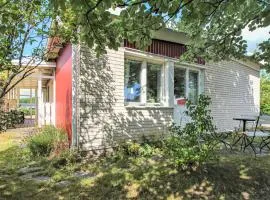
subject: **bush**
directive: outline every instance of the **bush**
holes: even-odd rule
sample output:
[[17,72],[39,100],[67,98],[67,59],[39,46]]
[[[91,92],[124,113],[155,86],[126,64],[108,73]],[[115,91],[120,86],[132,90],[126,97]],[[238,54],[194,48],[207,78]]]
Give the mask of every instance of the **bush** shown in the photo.
[[142,143],[141,144],[134,141],[130,142],[127,142],[121,145],[120,148],[120,152],[124,153],[125,155],[132,156],[142,156],[146,157],[151,156],[156,152],[158,147],[153,143],[148,142],[146,141]]
[[24,122],[24,118],[25,120],[24,114],[23,112],[15,110],[12,110],[8,112],[0,111],[0,132],[5,131],[9,128],[14,128],[15,126],[16,125],[25,123]]
[[22,112],[26,115],[32,115],[30,114],[35,115],[36,113],[34,108],[32,108],[20,107],[18,110]]
[[201,163],[212,157],[215,142],[215,138],[210,134],[215,132],[216,129],[212,122],[211,112],[209,108],[210,102],[210,98],[200,94],[199,100],[197,105],[192,105],[190,101],[187,102],[187,109],[186,113],[192,120],[183,127],[173,125],[171,128],[171,136],[165,140],[165,151],[169,156],[174,163],[179,166],[185,165],[186,166],[190,166]]
[[62,151],[68,148],[69,145],[67,135],[62,129],[58,129],[52,126],[47,126],[42,129],[36,134],[28,138],[27,145],[29,148],[33,156],[48,156],[52,154],[58,154]]
[[261,107],[261,113],[270,115],[270,80],[268,76],[262,76],[261,81],[261,97],[260,101]]

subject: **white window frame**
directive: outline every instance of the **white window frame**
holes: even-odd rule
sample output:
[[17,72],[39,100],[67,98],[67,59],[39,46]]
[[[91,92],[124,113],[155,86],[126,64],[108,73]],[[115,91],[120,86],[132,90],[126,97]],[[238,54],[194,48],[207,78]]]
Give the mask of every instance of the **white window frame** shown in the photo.
[[[185,70],[185,95],[188,100],[189,96],[189,89],[190,91],[189,84],[189,73],[190,71],[197,72],[198,72],[198,96],[203,93],[201,83],[202,70],[200,69],[188,66],[184,66],[179,64],[177,64],[175,62],[174,69],[176,68],[180,68]],[[174,97],[175,99],[175,94]]]
[[[130,56],[125,56],[125,63],[127,59],[128,60],[131,60],[138,61],[142,63],[141,67],[140,78],[141,89],[140,102],[124,102],[124,105],[127,106],[154,106],[164,106],[165,104],[164,100],[165,90],[165,62],[149,59],[141,58]],[[156,103],[148,103],[147,100],[147,63],[156,64],[161,65],[161,87],[160,102]]]

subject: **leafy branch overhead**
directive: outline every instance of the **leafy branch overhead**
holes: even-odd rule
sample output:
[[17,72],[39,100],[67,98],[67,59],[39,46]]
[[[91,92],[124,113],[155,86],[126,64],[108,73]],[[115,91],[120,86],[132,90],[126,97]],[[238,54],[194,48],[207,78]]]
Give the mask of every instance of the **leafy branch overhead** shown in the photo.
[[[64,42],[81,43],[95,49],[98,55],[106,52],[106,48],[117,49],[125,39],[135,43],[140,48],[145,48],[150,44],[153,31],[169,26],[174,29],[185,32],[191,38],[187,44],[188,50],[181,59],[192,60],[199,55],[206,60],[216,60],[227,59],[232,57],[239,58],[243,56],[247,48],[246,42],[241,35],[241,32],[247,25],[251,31],[261,27],[268,27],[270,22],[270,4],[268,0],[171,0],[26,0],[0,0],[0,99],[25,78],[31,75],[49,51],[46,42],[48,38],[56,37]],[[264,61],[266,67],[269,62],[269,39],[261,44],[254,58],[259,61]],[[13,59],[17,60],[17,64],[12,63]],[[114,14],[117,10],[119,15]]]
[[52,13],[48,8],[46,1],[34,0],[25,1],[23,0],[0,0],[0,67],[0,100],[21,81],[33,73],[36,68],[44,58],[47,52],[46,47],[46,42],[50,35],[50,22],[52,18]]
[[[190,38],[188,45],[188,51],[183,59],[194,59],[198,54],[205,59],[217,60],[226,59],[231,57],[240,58],[246,53],[247,46],[246,42],[241,35],[241,32],[247,25],[251,31],[257,28],[269,26],[270,20],[270,5],[269,1],[261,0],[236,0],[232,1],[224,0],[209,0],[205,1],[195,0],[94,0],[75,0],[71,1],[59,0],[51,0],[51,5],[57,15],[61,21],[63,33],[66,38],[72,41],[76,41],[80,40],[84,42],[89,46],[94,47],[98,53],[104,52],[107,47],[117,49],[124,38],[136,43],[140,48],[144,48],[151,43],[151,31],[157,30],[167,26],[169,24],[177,24],[176,29],[185,32]],[[119,11],[119,16],[114,16],[110,11],[115,9]]]

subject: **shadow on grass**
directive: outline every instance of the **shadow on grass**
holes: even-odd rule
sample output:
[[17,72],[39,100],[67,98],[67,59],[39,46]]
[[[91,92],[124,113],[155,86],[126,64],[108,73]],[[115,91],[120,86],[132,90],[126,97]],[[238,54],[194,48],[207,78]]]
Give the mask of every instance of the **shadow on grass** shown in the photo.
[[101,199],[261,199],[267,199],[270,195],[270,157],[255,158],[245,155],[223,155],[220,160],[211,162],[193,171],[184,171],[176,168],[167,160],[152,158],[127,157],[117,158],[108,158],[90,163],[86,163],[82,168],[94,174],[94,176],[83,178],[69,178],[70,185],[62,187],[57,186],[54,181],[38,184],[33,181],[20,179],[17,170],[28,165],[31,160],[27,153],[17,147],[13,147],[0,152],[0,199]]
[[[256,166],[256,162],[260,162],[260,159],[253,160],[253,158],[247,157],[245,159],[239,158],[226,160],[208,164],[201,168],[190,172],[178,170],[172,166],[168,165],[166,161],[158,162],[147,159],[138,159],[126,158],[117,162],[113,161],[106,161],[104,166],[100,165],[97,171],[99,173],[96,178],[87,179],[74,183],[73,188],[76,188],[76,192],[70,195],[74,197],[101,199],[268,199],[270,192],[269,188],[270,184],[268,177],[270,178],[269,161],[266,166],[260,165]],[[254,165],[249,163],[254,162]]]

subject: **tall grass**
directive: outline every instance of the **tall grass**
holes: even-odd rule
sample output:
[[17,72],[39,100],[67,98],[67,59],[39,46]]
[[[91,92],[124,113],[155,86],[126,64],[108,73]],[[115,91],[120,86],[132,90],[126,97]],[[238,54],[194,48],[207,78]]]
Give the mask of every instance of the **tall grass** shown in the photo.
[[52,126],[46,126],[43,128],[35,134],[29,137],[27,141],[27,145],[29,148],[33,156],[48,156],[53,153],[57,153],[62,150],[68,148],[68,140],[67,135],[65,131],[61,129],[58,129]]

